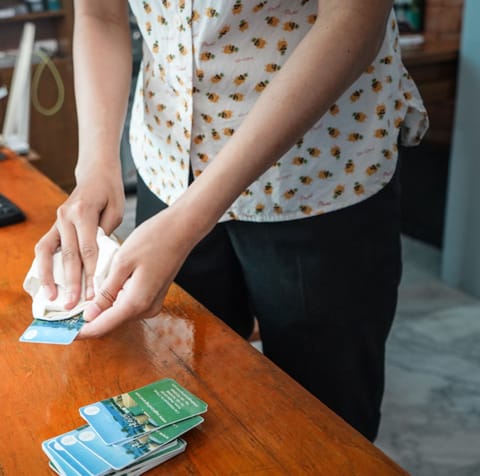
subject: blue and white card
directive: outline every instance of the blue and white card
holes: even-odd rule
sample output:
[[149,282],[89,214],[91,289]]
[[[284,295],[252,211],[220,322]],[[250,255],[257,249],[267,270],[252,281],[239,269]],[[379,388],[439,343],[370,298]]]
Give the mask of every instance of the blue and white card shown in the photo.
[[80,443],[76,436],[77,434],[77,430],[72,431],[54,438],[55,449],[59,448],[67,453],[86,470],[82,473],[85,475],[96,476],[101,476],[111,472],[112,468],[102,459],[93,453]]
[[90,423],[43,442],[41,447],[50,459],[50,467],[61,476],[138,476],[184,451],[187,444],[180,436],[202,423],[204,419],[199,415],[207,411],[208,404],[186,390],[173,379],[166,378],[129,392],[85,406],[80,408],[80,414]]
[[[124,469],[120,470],[111,470],[107,476],[138,476],[185,451],[187,444],[183,439],[179,438],[161,448],[161,449]],[[84,466],[77,461],[67,452],[63,446],[56,442],[56,437],[42,443],[42,448],[49,458],[51,469],[56,472],[61,476],[85,476],[91,474]]]
[[54,440],[56,439],[50,439],[42,443],[42,448],[54,465],[59,474],[63,476],[80,476],[85,475],[85,468],[73,458],[59,445]]
[[35,319],[25,331],[19,339],[21,342],[38,343],[57,344],[66,345],[71,344],[78,334],[85,322],[83,319],[83,314],[78,315],[68,319],[56,321],[50,321]]
[[88,425],[77,429],[76,437],[83,445],[102,459],[114,469],[119,470],[131,465],[141,460],[143,461],[145,457],[170,448],[168,444],[174,441],[180,436],[202,423],[205,420],[200,416],[196,416],[153,432],[142,437],[134,439],[120,445],[106,445],[94,430]]
[[120,476],[138,476],[185,451],[187,445],[186,441],[180,438],[168,445],[168,448],[162,449],[152,455],[146,457],[146,458],[123,470],[117,471],[113,474]]

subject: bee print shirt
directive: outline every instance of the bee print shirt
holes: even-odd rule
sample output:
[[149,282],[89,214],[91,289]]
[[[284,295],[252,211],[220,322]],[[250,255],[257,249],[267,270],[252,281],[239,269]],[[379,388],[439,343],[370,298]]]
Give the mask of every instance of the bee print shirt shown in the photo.
[[[131,5],[144,39],[143,62],[138,80],[130,130],[132,155],[143,180],[158,197],[169,205],[188,188],[190,167],[194,177],[200,175],[235,131],[254,103],[316,20],[318,2],[311,0],[221,0],[130,0]],[[239,196],[222,218],[255,221],[291,220],[337,210],[370,197],[388,183],[396,168],[398,135],[407,146],[418,143],[427,127],[428,119],[415,85],[403,66],[399,50],[397,25],[392,11],[381,49],[373,62],[307,133]]]

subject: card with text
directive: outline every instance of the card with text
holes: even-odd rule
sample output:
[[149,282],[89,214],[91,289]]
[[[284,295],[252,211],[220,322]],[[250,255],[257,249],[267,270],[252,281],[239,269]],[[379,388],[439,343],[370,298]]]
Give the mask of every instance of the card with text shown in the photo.
[[207,404],[181,386],[174,379],[164,379],[135,390],[107,399],[80,408],[80,414],[107,445],[119,444],[163,428],[191,417],[199,415],[207,411]]

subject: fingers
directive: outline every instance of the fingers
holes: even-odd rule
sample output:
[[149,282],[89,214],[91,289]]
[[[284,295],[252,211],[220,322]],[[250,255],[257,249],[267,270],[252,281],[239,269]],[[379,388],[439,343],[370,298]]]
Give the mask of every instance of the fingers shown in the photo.
[[82,201],[78,201],[73,205],[59,207],[57,214],[57,226],[60,236],[61,248],[67,291],[67,298],[66,309],[70,308],[77,304],[80,297],[82,285],[82,267],[85,275],[86,299],[92,299],[94,295],[93,279],[98,255],[98,250],[96,239],[98,220],[98,212],[92,207],[86,206]]
[[[123,207],[112,207],[107,209],[101,214],[100,219],[99,225],[104,231],[108,236],[121,224],[123,216]],[[124,196],[122,194],[121,198],[124,200]]]
[[78,302],[80,297],[81,289],[82,264],[79,253],[76,231],[72,224],[64,220],[58,219],[56,225],[59,231],[61,243],[61,250],[64,272],[66,291],[66,298],[65,309],[72,309]]
[[95,319],[102,313],[113,306],[117,295],[118,295],[119,289],[111,290],[104,285],[99,291],[96,296],[94,300],[88,304],[83,313],[83,317],[87,322],[92,321]]
[[116,328],[121,324],[131,318],[133,310],[132,301],[126,295],[125,288],[128,288],[129,279],[126,280],[125,287],[119,290],[115,300],[112,293],[106,288],[103,287],[96,299],[84,310],[84,317],[87,322],[81,329],[78,339],[95,338],[101,337]]
[[93,299],[94,295],[94,287],[93,280],[95,272],[98,255],[98,248],[96,240],[97,228],[96,223],[92,220],[86,220],[82,227],[77,228],[77,235],[80,258],[83,265],[85,280],[85,296],[87,300]]
[[[80,339],[102,336],[128,320],[154,317],[160,311],[163,300],[170,285],[184,261],[188,251],[185,246],[179,250],[177,246],[177,235],[175,227],[163,225],[176,225],[173,215],[166,214],[161,220],[149,220],[131,234],[116,253],[107,277],[94,299],[84,310],[84,317],[86,321],[79,335]],[[164,229],[171,230],[171,236],[158,231]],[[180,230],[185,233],[183,225]]]
[[[121,175],[114,170],[106,169],[100,161],[98,167],[93,166],[83,173],[81,179],[66,201],[58,208],[56,223],[38,243],[35,248],[41,283],[47,296],[52,300],[57,297],[57,288],[54,282],[53,269],[53,255],[60,250],[62,254],[67,299],[65,305],[65,309],[71,309],[78,303],[82,289],[82,269],[85,277],[85,298],[89,300],[94,298],[94,291],[93,280],[98,257],[97,234],[97,227],[100,225],[108,236],[122,222],[124,197]],[[102,183],[102,187],[98,187],[98,183]]]
[[50,300],[54,300],[57,296],[57,288],[54,282],[53,271],[53,256],[60,245],[60,236],[56,227],[54,225],[40,240],[35,247],[35,253],[38,263],[39,277],[41,285],[44,287],[45,293]]
[[120,291],[129,277],[132,271],[128,264],[119,264],[119,261],[116,256],[113,262],[109,274],[92,302],[88,304],[84,311],[83,317],[87,321],[93,321],[99,315],[108,309],[112,307],[115,302]]
[[[127,279],[122,287],[117,294],[115,301],[108,308],[101,308],[102,305],[106,305],[114,295],[110,292],[102,292],[102,297],[99,302],[97,299],[84,311],[85,320],[89,321],[82,328],[77,339],[96,338],[101,337],[107,334],[128,320],[132,319],[149,318],[155,316],[160,311],[167,290],[161,291],[157,294],[149,293],[141,283],[145,284],[143,279],[137,275]],[[93,321],[89,318],[94,315]],[[85,316],[88,308],[88,313],[86,317]]]
[[[104,336],[130,318],[130,308],[126,305],[121,306],[119,305],[115,305],[98,314],[99,317],[85,324],[82,328],[77,338],[77,339],[98,338]],[[88,306],[95,306],[96,311],[100,309],[95,302]],[[85,315],[86,309],[84,312],[84,317]]]

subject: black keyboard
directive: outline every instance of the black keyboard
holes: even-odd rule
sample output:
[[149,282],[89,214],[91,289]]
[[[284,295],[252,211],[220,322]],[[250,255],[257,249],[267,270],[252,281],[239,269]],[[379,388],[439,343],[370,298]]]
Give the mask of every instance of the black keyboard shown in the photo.
[[26,217],[19,207],[12,202],[6,197],[0,193],[0,226],[4,226],[16,223],[23,221]]

